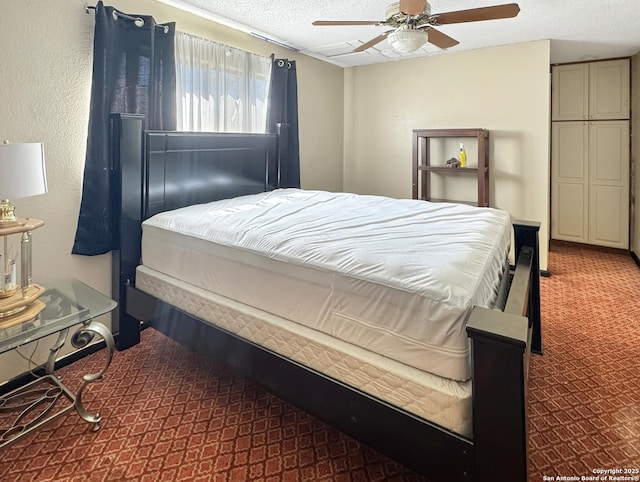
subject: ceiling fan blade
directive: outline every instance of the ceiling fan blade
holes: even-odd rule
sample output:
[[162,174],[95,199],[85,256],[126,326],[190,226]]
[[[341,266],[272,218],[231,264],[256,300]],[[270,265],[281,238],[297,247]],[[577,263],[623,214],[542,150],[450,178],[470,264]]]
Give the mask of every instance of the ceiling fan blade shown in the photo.
[[428,34],[428,42],[442,49],[445,49],[459,44],[459,42],[445,34],[437,30],[432,27],[428,27],[424,30],[426,30]]
[[399,7],[399,11],[405,15],[414,16],[423,13],[426,5],[426,0],[400,0]]
[[393,29],[388,31],[387,31],[365,43],[359,46],[352,51],[354,52],[361,52],[379,43],[385,39],[392,31],[393,33]]
[[501,5],[449,12],[432,15],[430,19],[436,20],[434,25],[440,25],[488,20],[506,18],[511,18],[517,16],[520,10],[519,6],[515,3]]
[[367,25],[376,25],[380,23],[380,21],[314,21],[311,25],[318,26],[346,26]]

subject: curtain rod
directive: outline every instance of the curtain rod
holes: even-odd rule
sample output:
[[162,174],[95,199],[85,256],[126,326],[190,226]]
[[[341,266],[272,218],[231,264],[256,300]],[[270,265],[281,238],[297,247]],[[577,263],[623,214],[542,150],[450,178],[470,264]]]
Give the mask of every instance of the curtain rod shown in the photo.
[[[135,17],[125,14],[121,13],[114,9],[113,16],[116,21],[118,17],[127,19],[132,20],[137,27],[143,27],[145,22],[143,18],[139,17]],[[86,13],[89,14],[91,9],[95,11],[98,7],[85,4],[84,8]],[[169,33],[169,26],[161,24],[156,24],[155,27],[164,29],[164,33]]]

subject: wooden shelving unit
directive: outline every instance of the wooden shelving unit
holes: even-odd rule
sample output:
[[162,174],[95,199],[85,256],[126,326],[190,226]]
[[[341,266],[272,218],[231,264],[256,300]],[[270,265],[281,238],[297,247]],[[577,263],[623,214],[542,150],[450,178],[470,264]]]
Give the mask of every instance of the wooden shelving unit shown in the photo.
[[[485,129],[413,129],[413,198],[431,201],[445,201],[469,203],[465,201],[458,201],[447,199],[436,199],[431,196],[430,176],[433,172],[442,175],[473,175],[477,177],[477,201],[471,204],[483,207],[489,206],[489,170],[488,165],[489,151],[489,131]],[[437,164],[432,164],[429,141],[438,138],[474,138],[477,143],[477,167],[455,168],[445,166],[446,159],[440,159]]]

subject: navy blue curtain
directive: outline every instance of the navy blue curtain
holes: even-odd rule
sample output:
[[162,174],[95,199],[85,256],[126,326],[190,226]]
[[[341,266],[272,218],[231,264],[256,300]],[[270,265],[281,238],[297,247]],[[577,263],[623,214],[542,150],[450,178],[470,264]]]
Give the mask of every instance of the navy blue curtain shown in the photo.
[[268,103],[267,124],[267,131],[273,133],[277,132],[277,124],[288,124],[288,136],[287,157],[280,167],[280,187],[300,187],[299,135],[298,124],[298,106],[296,62],[285,59],[276,59],[272,57],[272,69]]
[[114,225],[119,208],[117,201],[119,182],[114,173],[110,155],[110,113],[141,114],[145,116],[145,129],[176,130],[175,99],[175,78],[174,23],[158,25],[151,16],[125,14],[100,2],[96,5],[92,88],[82,198],[75,240],[72,254],[93,255],[106,253],[117,248],[118,237]]

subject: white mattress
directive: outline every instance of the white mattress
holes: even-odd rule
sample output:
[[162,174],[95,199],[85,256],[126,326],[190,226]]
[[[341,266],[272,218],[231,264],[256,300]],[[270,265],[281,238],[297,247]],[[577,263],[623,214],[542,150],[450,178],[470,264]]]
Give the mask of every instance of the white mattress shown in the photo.
[[285,356],[403,409],[468,438],[472,438],[472,407],[471,382],[457,382],[430,374],[350,344],[309,328],[228,299],[150,269],[144,266],[139,266],[136,275],[136,286],[140,289],[202,319],[264,347]]
[[143,223],[142,258],[145,266],[198,287],[320,331],[334,337],[424,371],[455,380],[470,379],[469,341],[465,331],[466,318],[474,305],[490,307],[495,299],[510,240],[509,216],[506,212],[457,204],[388,199],[383,197],[286,189],[184,208],[156,215]]

